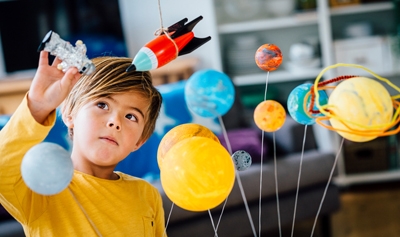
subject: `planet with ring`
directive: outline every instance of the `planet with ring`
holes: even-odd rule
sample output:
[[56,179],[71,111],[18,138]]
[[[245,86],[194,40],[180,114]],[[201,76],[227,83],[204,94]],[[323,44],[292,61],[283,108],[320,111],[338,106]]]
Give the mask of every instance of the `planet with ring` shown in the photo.
[[377,132],[383,132],[391,122],[393,113],[393,104],[391,96],[385,87],[380,83],[372,79],[364,77],[355,77],[342,82],[334,89],[329,97],[328,106],[331,115],[329,120],[333,128],[343,137],[351,141],[358,142],[364,142],[372,140],[377,137]]
[[[310,83],[306,83],[298,86],[292,90],[288,97],[287,104],[288,111],[291,117],[297,122],[304,125],[310,125],[315,124],[315,117],[325,116],[321,113],[309,115],[311,114],[306,112],[309,108],[311,101],[311,96],[308,97],[305,104],[306,97],[313,88],[314,84]],[[322,90],[318,92],[319,94],[319,104],[324,105],[328,103],[328,94]],[[318,109],[314,102],[313,110],[318,110]]]

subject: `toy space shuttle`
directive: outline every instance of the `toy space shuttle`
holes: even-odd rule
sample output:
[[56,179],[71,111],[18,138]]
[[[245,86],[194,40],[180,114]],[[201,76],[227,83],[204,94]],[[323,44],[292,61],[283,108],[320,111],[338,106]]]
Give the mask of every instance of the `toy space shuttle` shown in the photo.
[[139,51],[134,58],[131,65],[126,70],[127,72],[132,71],[147,71],[161,67],[170,62],[179,56],[190,53],[202,45],[209,41],[212,38],[209,36],[205,38],[195,38],[192,30],[199,21],[204,17],[200,16],[188,23],[184,24],[188,21],[187,17],[169,27],[166,35],[164,32],[153,40],[149,42],[143,47]]
[[95,66],[91,60],[90,61],[86,54],[87,49],[85,44],[80,40],[75,43],[75,47],[68,42],[62,39],[58,34],[51,30],[46,34],[38,48],[38,52],[43,50],[48,52],[52,55],[57,57],[63,61],[56,67],[64,72],[65,72],[71,67],[76,67],[82,75],[89,75],[95,71]]

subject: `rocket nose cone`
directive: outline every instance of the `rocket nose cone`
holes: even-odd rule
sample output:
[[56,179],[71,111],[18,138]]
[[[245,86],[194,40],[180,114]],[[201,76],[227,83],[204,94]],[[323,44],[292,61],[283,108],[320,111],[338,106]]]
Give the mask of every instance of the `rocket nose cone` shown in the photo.
[[136,70],[136,66],[133,64],[131,64],[126,70],[126,72],[135,71]]

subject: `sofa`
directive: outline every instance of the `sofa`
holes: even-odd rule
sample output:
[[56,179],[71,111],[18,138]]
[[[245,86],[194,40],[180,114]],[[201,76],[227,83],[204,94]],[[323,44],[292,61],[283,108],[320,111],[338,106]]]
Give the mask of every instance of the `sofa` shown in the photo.
[[[292,225],[300,162],[302,157],[302,166],[295,221],[315,220],[334,162],[335,154],[319,151],[311,129],[305,130],[303,125],[298,124],[288,116],[283,127],[274,133],[264,133],[264,140],[261,132],[251,120],[251,110],[245,108],[241,105],[238,94],[232,109],[222,118],[223,126],[218,119],[203,118],[194,114],[188,109],[184,100],[184,94],[185,81],[157,86],[163,96],[163,104],[154,134],[150,138],[139,150],[131,154],[117,166],[117,170],[146,179],[159,189],[163,199],[168,236],[215,236],[211,215],[216,226],[221,215],[217,236],[241,237],[258,235],[259,229],[259,210],[261,202],[261,232],[266,233],[276,231],[279,224],[283,227]],[[232,146],[232,151],[245,150],[252,156],[252,166],[245,171],[237,171],[236,181],[232,191],[225,202],[210,211],[198,212],[187,211],[173,204],[164,192],[159,177],[160,171],[157,164],[157,147],[163,136],[172,128],[182,123],[196,123],[204,125],[213,131],[219,138],[223,146],[228,146],[222,133],[222,127],[226,128],[229,141]],[[330,236],[329,216],[340,208],[339,193],[338,187],[331,183],[328,188],[318,216],[318,227],[322,232],[321,236]],[[67,130],[60,117],[45,141],[59,143],[67,150],[71,150],[71,145],[67,137]],[[20,225],[5,213],[1,214],[0,207],[0,236],[24,236]],[[275,179],[275,167],[277,171],[280,219],[278,220]],[[10,116],[0,116],[0,130],[5,123]],[[303,131],[308,132],[303,154],[302,147]],[[243,187],[244,195],[247,201],[247,210],[239,186],[239,179]],[[260,172],[262,172],[262,191],[260,200]],[[264,159],[261,166],[261,155]],[[251,214],[251,222],[247,214]],[[250,225],[253,221],[254,228]],[[276,167],[274,162],[276,156]]]

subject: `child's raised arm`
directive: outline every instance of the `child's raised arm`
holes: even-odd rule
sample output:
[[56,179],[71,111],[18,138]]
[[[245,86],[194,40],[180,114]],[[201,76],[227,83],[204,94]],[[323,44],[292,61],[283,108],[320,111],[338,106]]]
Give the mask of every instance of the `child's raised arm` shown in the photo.
[[28,95],[28,106],[32,115],[38,123],[44,124],[43,123],[50,113],[60,105],[67,96],[75,84],[81,76],[78,72],[77,68],[71,68],[65,73],[57,68],[57,65],[62,61],[57,58],[53,61],[52,65],[49,65],[48,58],[48,52],[41,50],[38,68],[31,85]]

